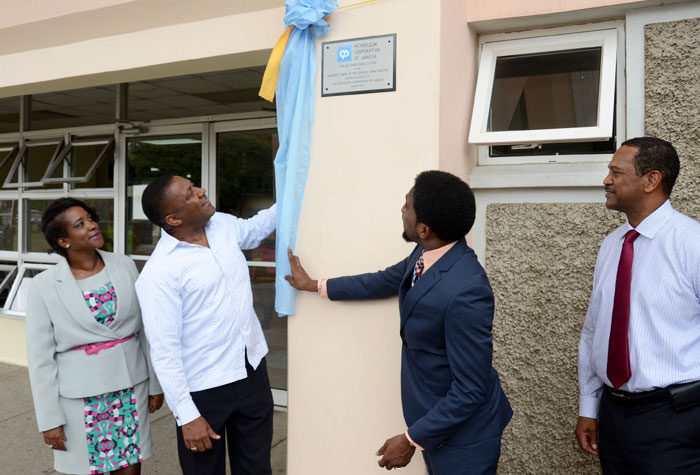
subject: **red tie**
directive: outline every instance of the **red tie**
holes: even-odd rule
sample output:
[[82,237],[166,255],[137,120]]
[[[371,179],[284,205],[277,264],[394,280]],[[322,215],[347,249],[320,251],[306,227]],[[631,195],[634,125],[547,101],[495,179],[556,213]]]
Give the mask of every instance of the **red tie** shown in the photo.
[[625,237],[619,262],[616,281],[612,319],[608,350],[607,373],[608,377],[616,390],[630,379],[631,373],[628,339],[630,300],[631,277],[634,251],[633,242],[640,235],[636,230],[629,230]]

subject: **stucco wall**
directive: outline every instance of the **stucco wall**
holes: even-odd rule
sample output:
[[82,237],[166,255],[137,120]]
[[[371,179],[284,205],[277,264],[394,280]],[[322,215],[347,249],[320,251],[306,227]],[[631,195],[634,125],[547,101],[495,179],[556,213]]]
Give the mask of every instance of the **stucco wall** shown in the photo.
[[697,68],[700,63],[700,46],[697,41],[700,36],[700,19],[696,18],[684,21],[652,24],[645,26],[645,134],[664,138],[675,145],[681,160],[681,172],[673,193],[673,203],[676,208],[696,219],[700,219],[700,202],[697,198],[700,191],[700,81]]
[[558,474],[572,474],[590,475],[597,472],[597,460],[576,450],[573,430],[576,422],[578,395],[576,362],[578,341],[590,294],[594,264],[598,248],[606,234],[623,222],[619,213],[608,211],[603,204],[561,204],[494,204],[487,208],[487,246],[486,267],[496,298],[496,312],[494,326],[494,364],[501,376],[505,391],[513,406],[515,415],[504,436],[499,474],[525,475]]

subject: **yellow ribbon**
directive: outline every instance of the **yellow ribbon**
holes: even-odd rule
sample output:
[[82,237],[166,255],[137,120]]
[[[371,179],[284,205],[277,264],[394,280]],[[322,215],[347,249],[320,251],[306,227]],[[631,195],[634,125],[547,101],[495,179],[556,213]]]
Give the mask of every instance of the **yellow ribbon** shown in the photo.
[[[280,37],[272,50],[262,81],[261,87],[259,93],[260,97],[270,102],[273,102],[278,81],[279,69],[286,47],[293,26],[290,26]],[[373,3],[380,0],[367,0],[340,7],[337,10]],[[330,15],[326,18],[326,22],[330,19]]]
[[357,6],[373,3],[380,0],[367,0],[358,2],[352,4],[339,7],[335,10],[340,10]]
[[261,87],[259,92],[259,96],[268,101],[273,103],[278,79],[279,69],[284,52],[293,26],[290,26],[279,38],[273,49],[266,68],[262,81]]

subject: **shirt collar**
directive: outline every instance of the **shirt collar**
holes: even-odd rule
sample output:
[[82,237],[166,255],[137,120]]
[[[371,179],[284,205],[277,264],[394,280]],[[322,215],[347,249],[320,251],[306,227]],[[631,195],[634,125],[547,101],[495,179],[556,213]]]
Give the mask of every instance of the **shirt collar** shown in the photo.
[[640,234],[650,239],[653,239],[657,233],[668,221],[672,217],[674,210],[668,198],[663,204],[648,216],[635,228],[631,226],[628,220],[626,220],[626,231],[634,229]]
[[429,251],[423,250],[422,255],[423,253],[424,267],[423,272],[425,272],[434,264],[458,242],[456,241],[453,242],[438,248]]
[[167,255],[180,243],[180,241],[171,235],[161,228],[160,233],[160,237],[158,241],[157,246],[162,250],[160,251]]
[[[176,248],[180,247],[195,246],[187,242],[182,241],[171,235],[168,232],[161,228],[160,238],[157,244],[157,246],[163,254],[167,255],[173,252]],[[208,227],[209,223],[205,226]]]

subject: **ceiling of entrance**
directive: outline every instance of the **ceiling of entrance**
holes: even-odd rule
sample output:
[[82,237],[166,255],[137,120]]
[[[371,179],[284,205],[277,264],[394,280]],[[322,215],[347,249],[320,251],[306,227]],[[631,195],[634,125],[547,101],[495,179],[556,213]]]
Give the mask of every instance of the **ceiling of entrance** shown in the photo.
[[[130,83],[128,91],[128,120],[143,121],[269,110],[275,110],[274,105],[257,97],[265,66],[250,68],[157,79]],[[32,95],[32,130],[51,129],[113,123],[115,119],[116,105],[116,85],[89,88]],[[17,132],[19,117],[19,99],[15,98],[0,99],[0,132]]]

